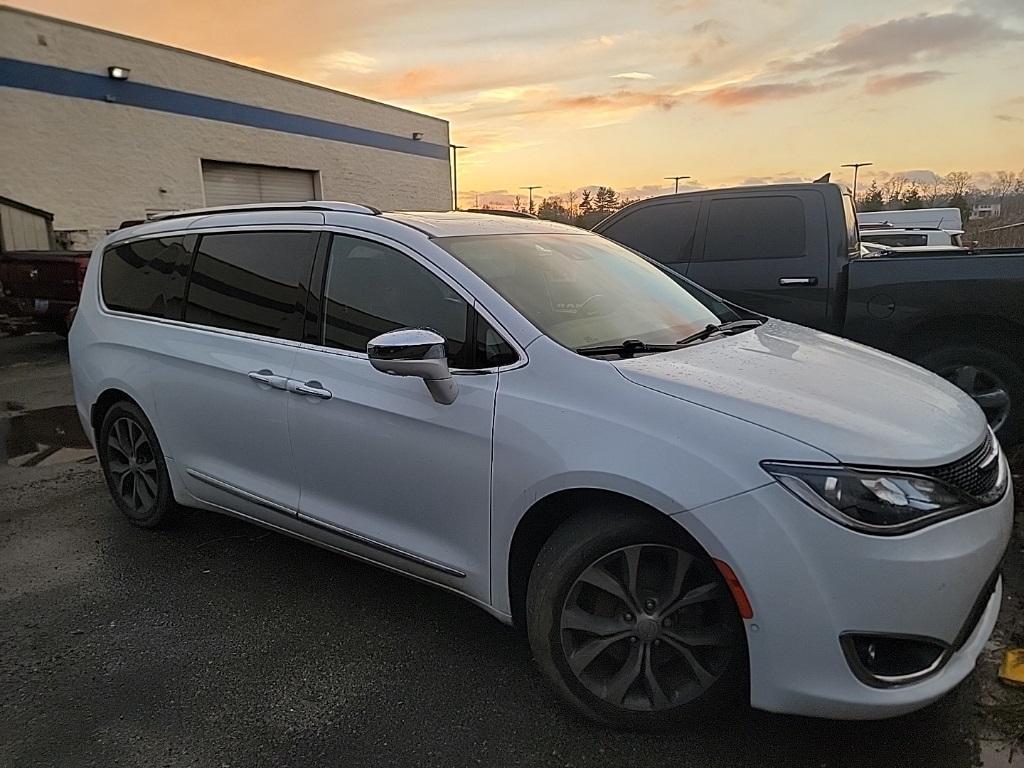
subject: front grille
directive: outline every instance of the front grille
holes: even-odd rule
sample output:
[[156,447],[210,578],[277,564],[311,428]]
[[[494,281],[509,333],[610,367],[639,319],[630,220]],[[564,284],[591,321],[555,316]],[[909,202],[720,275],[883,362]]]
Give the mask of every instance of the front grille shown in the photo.
[[926,473],[951,485],[976,498],[984,498],[994,490],[1000,474],[1000,463],[998,447],[991,433],[988,432],[985,441],[978,447],[960,459],[933,469]]

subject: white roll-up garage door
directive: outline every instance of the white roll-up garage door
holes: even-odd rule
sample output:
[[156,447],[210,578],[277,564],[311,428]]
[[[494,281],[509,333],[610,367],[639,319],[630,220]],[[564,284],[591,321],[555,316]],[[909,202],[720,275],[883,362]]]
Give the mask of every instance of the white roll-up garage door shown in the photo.
[[309,171],[267,166],[205,161],[201,164],[207,206],[224,206],[250,203],[303,201],[315,199],[314,171]]

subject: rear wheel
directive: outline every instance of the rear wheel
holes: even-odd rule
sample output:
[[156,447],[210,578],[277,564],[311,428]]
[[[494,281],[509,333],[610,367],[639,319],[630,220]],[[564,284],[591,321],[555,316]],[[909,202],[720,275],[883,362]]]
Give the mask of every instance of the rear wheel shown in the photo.
[[163,455],[151,424],[139,408],[131,402],[123,401],[112,405],[104,416],[99,432],[97,446],[100,461],[108,487],[116,505],[132,524],[148,529],[168,524],[177,512]]
[[716,711],[746,692],[747,657],[744,630],[731,594],[710,558],[667,520],[665,526],[653,525],[633,513],[608,511],[583,513],[570,519],[556,530],[539,554],[528,589],[527,622],[531,645],[538,663],[564,699],[585,716],[613,726],[655,730]]
[[986,347],[973,346],[965,343],[942,348],[926,354],[918,360],[919,364],[945,378],[971,396],[983,411],[989,424],[1003,443],[1008,446],[1020,442],[1024,437],[1024,371],[1012,357]]

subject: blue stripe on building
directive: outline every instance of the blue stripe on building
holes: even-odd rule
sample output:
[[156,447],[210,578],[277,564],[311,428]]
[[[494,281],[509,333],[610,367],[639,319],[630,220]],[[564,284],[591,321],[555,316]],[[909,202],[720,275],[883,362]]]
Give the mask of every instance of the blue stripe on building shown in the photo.
[[448,159],[450,149],[446,146],[314,118],[141,83],[115,80],[105,76],[7,58],[0,58],[0,85],[15,88],[104,102],[258,128],[439,159]]

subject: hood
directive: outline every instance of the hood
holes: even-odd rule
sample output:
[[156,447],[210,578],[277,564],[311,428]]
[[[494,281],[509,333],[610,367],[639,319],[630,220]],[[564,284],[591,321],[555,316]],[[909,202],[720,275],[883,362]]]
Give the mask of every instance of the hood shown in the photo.
[[766,427],[825,451],[844,463],[896,467],[929,467],[959,458],[983,439],[987,421],[974,402],[949,382],[913,364],[835,336],[772,319],[759,328],[732,336],[713,337],[710,341],[668,353],[649,355],[613,363],[623,376],[634,383]]

